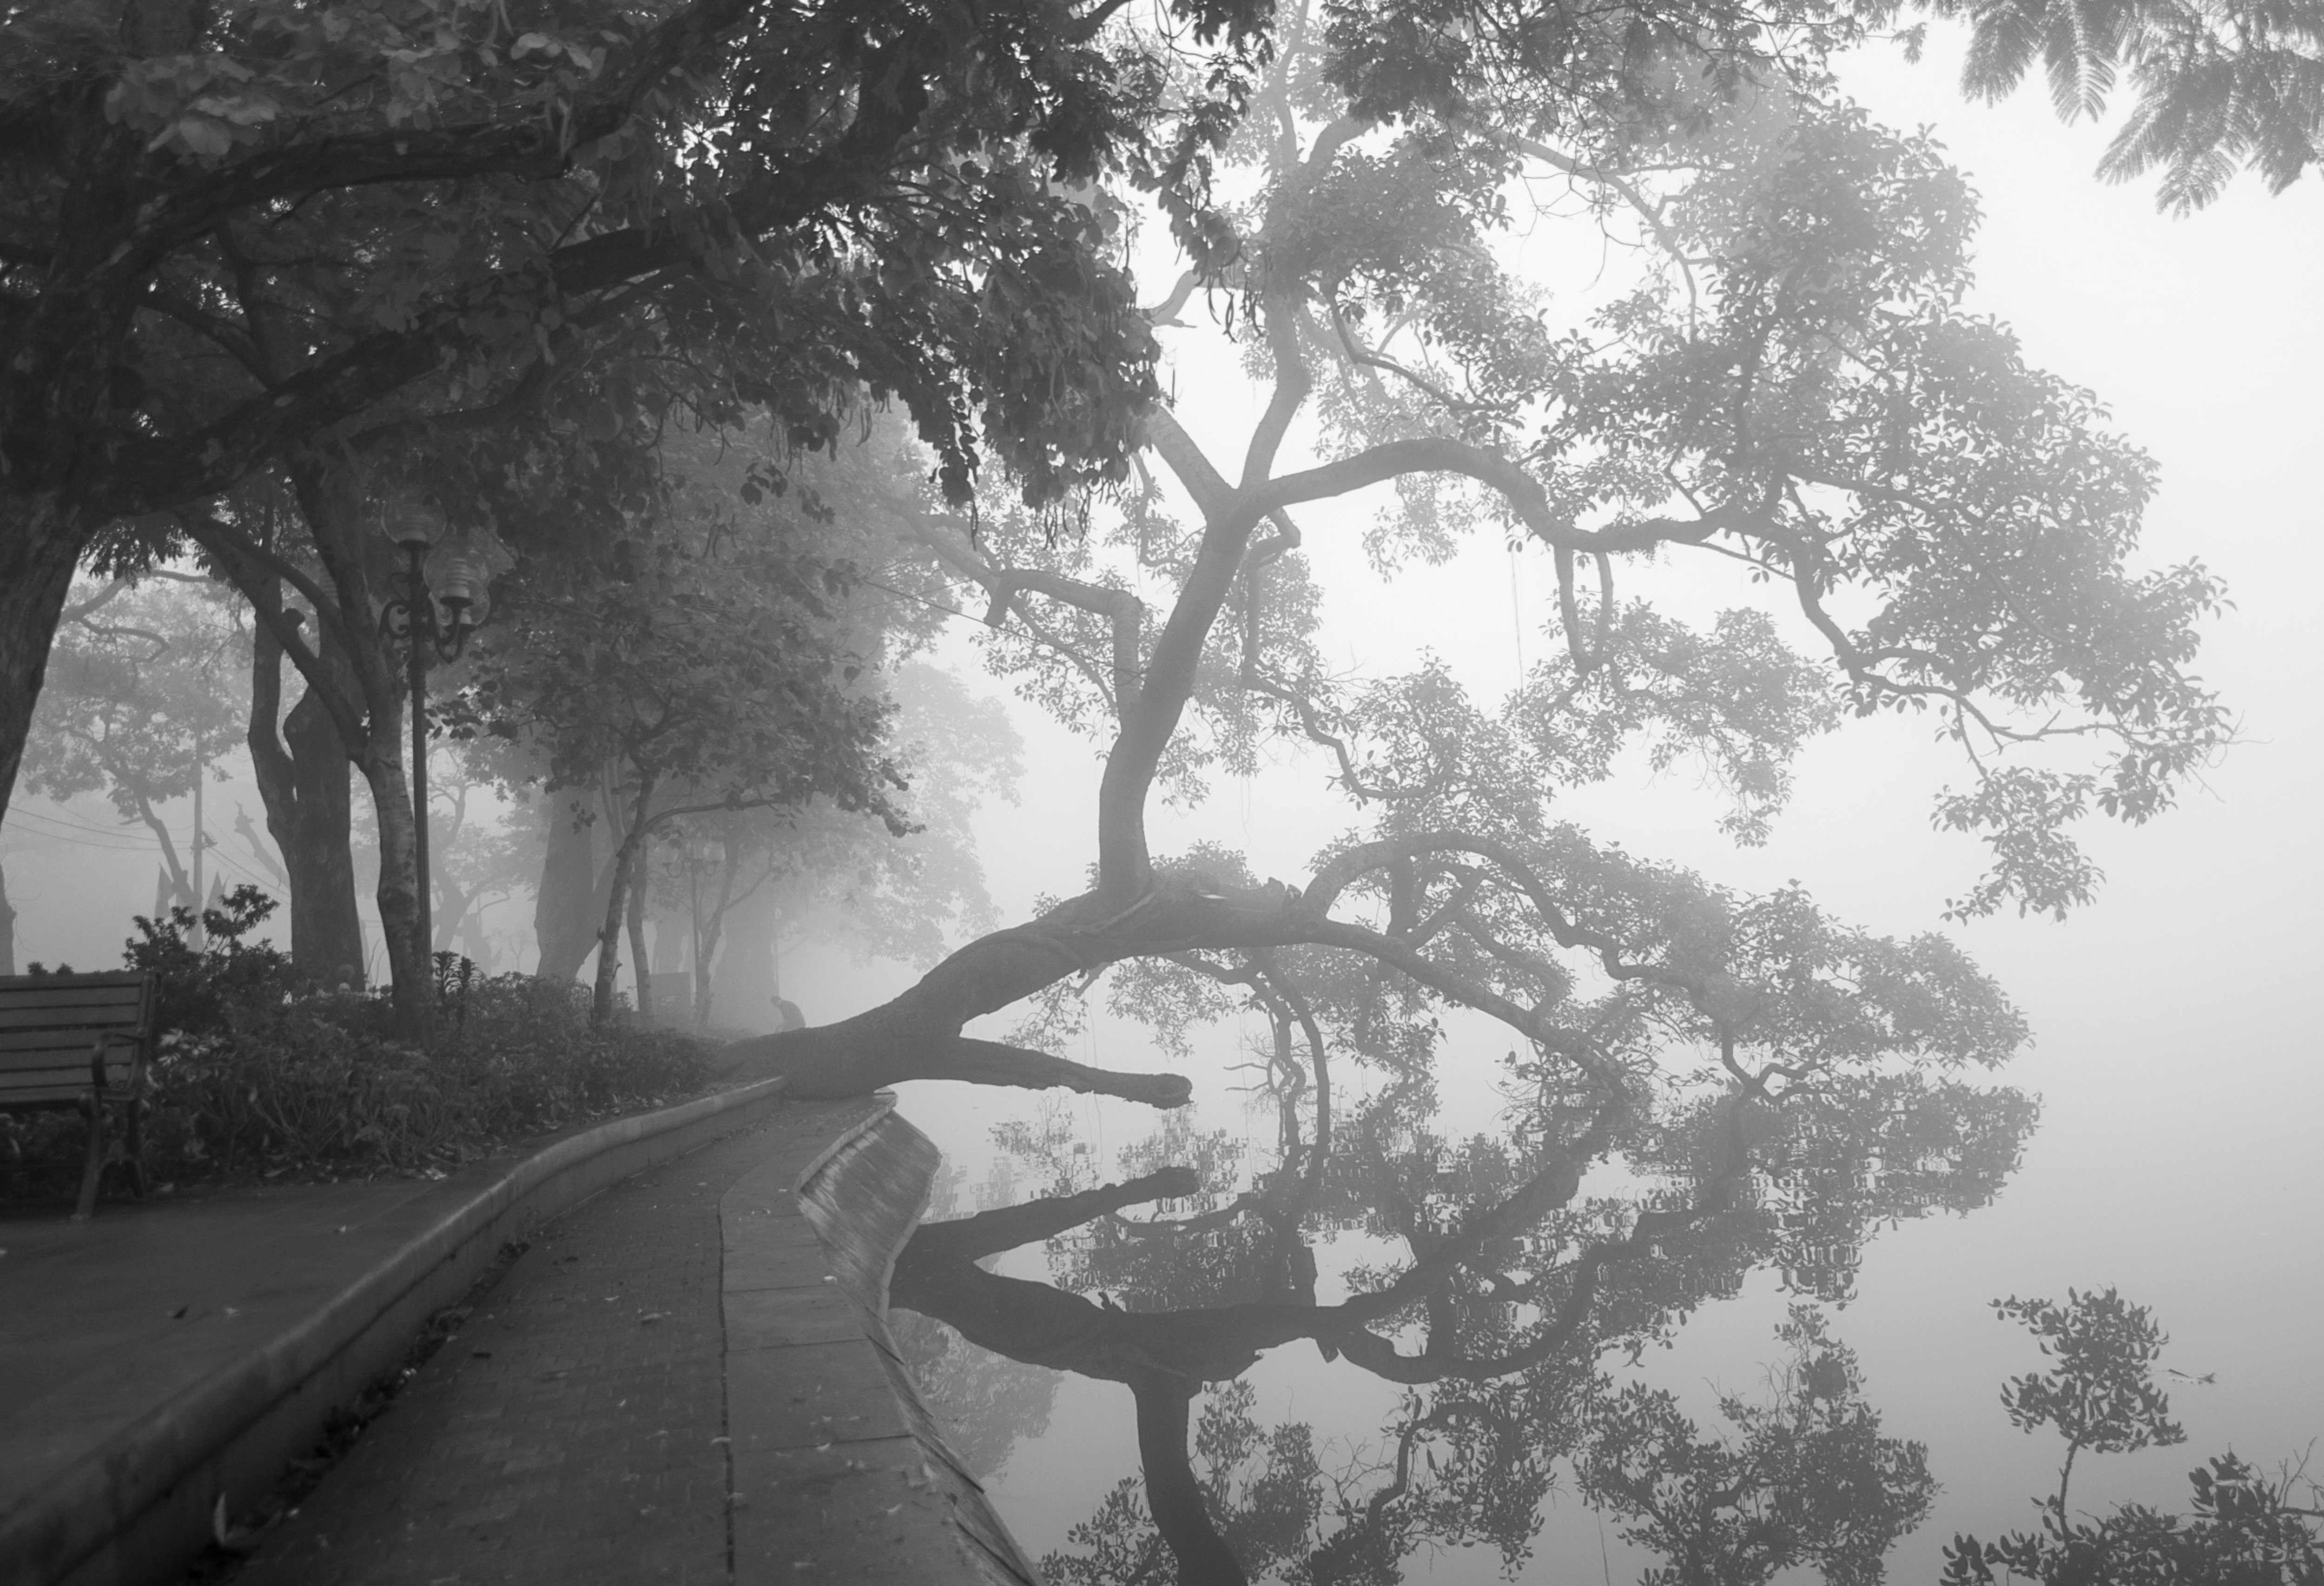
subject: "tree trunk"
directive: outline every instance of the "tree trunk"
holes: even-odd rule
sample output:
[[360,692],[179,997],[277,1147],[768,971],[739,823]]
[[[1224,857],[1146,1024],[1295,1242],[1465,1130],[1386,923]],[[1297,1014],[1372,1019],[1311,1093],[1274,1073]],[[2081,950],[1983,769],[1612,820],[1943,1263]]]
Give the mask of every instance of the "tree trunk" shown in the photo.
[[[614,984],[620,959],[620,942],[636,862],[646,835],[646,817],[654,787],[652,777],[642,778],[634,811],[614,856],[608,895],[598,935],[598,961],[594,989],[593,1019],[601,1024],[610,1019],[613,1010]],[[641,973],[637,977],[641,993],[645,983]]]
[[431,1037],[434,990],[429,948],[421,930],[418,837],[402,742],[407,692],[403,646],[381,635],[373,587],[394,589],[393,553],[383,537],[370,530],[360,484],[348,473],[328,471],[318,455],[293,457],[289,467],[302,517],[325,572],[336,609],[331,614],[364,709],[359,719],[353,710],[334,714],[341,733],[360,733],[346,748],[373,796],[379,847],[379,874],[374,894],[390,964],[398,1034],[405,1040],[424,1043]]
[[12,976],[16,973],[14,942],[14,922],[17,915],[7,897],[4,867],[0,867],[0,975]]
[[535,974],[562,983],[573,981],[596,942],[613,877],[613,865],[599,866],[596,855],[596,823],[579,818],[594,807],[595,800],[578,788],[548,793],[547,828],[540,880],[536,892],[535,927],[539,953]]
[[450,952],[474,913],[477,895],[464,891],[447,871],[442,857],[442,847],[431,844],[430,857],[435,883],[435,908],[431,917],[434,952]]
[[0,489],[0,817],[6,816],[52,642],[78,563],[80,539],[51,498],[28,498]]
[[650,878],[641,878],[635,911],[641,927],[650,917],[655,931],[651,954],[652,967],[655,973],[674,973],[685,969],[687,962],[683,939],[672,915],[667,910],[649,916],[647,909]]
[[712,966],[716,958],[727,917],[736,904],[733,888],[740,864],[739,844],[728,846],[722,868],[719,894],[706,916],[697,904],[695,911],[693,967],[694,1008],[692,1027],[698,1033],[709,1026],[714,993]]
[[334,986],[343,981],[358,988],[364,983],[365,954],[352,851],[352,765],[328,711],[310,690],[292,710],[283,727],[291,764],[296,826],[292,842],[275,831],[291,892],[292,957],[302,969],[310,964]]
[[[292,961],[300,973],[327,985],[363,985],[365,961],[352,856],[351,764],[346,745],[321,696],[310,684],[278,730],[282,650],[272,627],[260,622],[254,632],[252,710],[246,737],[270,834],[281,855],[289,899]],[[341,672],[345,665],[327,633],[318,636],[326,666]]]
[[781,917],[778,883],[770,880],[734,904],[725,916],[718,934],[724,944],[723,954],[716,959],[716,982],[732,1017],[728,1023],[749,1029],[770,1028],[778,1024],[773,1007],[780,991],[775,965],[775,950]]
[[451,953],[484,889],[482,881],[475,893],[464,889],[451,871],[450,852],[466,822],[468,786],[464,778],[455,784],[451,818],[430,834],[429,860],[434,889],[434,906],[430,917],[434,953]]
[[400,749],[401,712],[373,717],[373,743],[360,763],[374,800],[379,848],[379,874],[374,895],[388,954],[398,1033],[406,1040],[425,1044],[431,1037],[434,995],[432,963],[420,936],[416,825]]
[[483,926],[483,908],[471,908],[466,915],[460,937],[464,954],[485,976],[494,973],[496,954],[492,939]]
[[1193,1471],[1187,1446],[1193,1384],[1171,1373],[1154,1371],[1136,1375],[1130,1382],[1135,1397],[1138,1438],[1149,1510],[1162,1536],[1177,1560],[1179,1586],[1247,1586],[1249,1577],[1212,1523],[1203,1489]]
[[167,825],[154,810],[151,802],[140,793],[135,795],[139,816],[154,836],[162,856],[171,893],[174,901],[190,909],[198,909],[204,901],[198,895],[180,860]]
[[647,895],[650,878],[645,874],[645,854],[641,841],[632,853],[629,869],[629,893],[625,916],[635,991],[634,1003],[640,1023],[650,1023],[654,1014],[651,978],[656,970],[649,959],[645,935]]

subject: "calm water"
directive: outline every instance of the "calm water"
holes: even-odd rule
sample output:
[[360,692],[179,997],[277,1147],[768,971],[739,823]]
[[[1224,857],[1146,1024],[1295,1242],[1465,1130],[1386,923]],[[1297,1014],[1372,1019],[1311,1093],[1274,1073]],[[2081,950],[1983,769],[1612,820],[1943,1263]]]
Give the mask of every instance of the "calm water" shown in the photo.
[[2114,1285],[2155,1309],[2172,1336],[2163,1379],[2188,1444],[2080,1462],[2071,1507],[2099,1513],[2129,1499],[2187,1509],[2186,1471],[2230,1447],[2264,1468],[2300,1455],[2324,1427],[2313,1076],[2253,1110],[2227,1084],[2115,1088],[2075,1045],[1992,1077],[1886,1074],[1772,1106],[1702,1093],[1649,1120],[1498,1083],[1490,1063],[1422,1087],[1338,1073],[1327,1148],[1317,1149],[1314,1086],[1232,1093],[1251,1031],[1222,1030],[1196,1069],[1201,1104],[1169,1117],[1113,1102],[908,1085],[902,1111],[946,1150],[934,1206],[894,1278],[897,1330],[962,1451],[1054,1582],[1174,1581],[1179,1555],[1235,1561],[1251,1580],[1637,1581],[1646,1571],[1719,1557],[1718,1581],[1876,1579],[1933,1581],[1952,1535],[2033,1528],[2064,1446],[2012,1428],[1998,1400],[2004,1378],[2044,1367],[2026,1334],[1993,1318],[1987,1300]]

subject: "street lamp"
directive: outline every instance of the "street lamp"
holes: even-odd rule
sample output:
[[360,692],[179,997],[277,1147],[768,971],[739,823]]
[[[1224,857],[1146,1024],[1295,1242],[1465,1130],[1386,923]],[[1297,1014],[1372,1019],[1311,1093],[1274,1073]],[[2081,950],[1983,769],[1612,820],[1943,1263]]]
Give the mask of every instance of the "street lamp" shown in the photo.
[[[383,639],[407,641],[411,740],[411,793],[414,816],[418,930],[424,964],[433,964],[425,711],[427,657],[430,650],[447,663],[458,659],[481,616],[481,600],[489,576],[485,559],[468,544],[466,537],[450,538],[442,512],[409,500],[387,510],[382,529],[407,558],[405,597],[385,603],[378,622]],[[429,574],[431,560],[437,568],[432,589]]]

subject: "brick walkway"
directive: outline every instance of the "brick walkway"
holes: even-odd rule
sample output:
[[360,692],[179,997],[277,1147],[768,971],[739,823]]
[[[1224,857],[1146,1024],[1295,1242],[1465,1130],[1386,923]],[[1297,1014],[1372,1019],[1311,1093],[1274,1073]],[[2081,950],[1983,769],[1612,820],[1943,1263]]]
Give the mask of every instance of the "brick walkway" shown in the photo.
[[720,1194],[779,1144],[788,1118],[778,1117],[616,1185],[547,1228],[294,1516],[271,1535],[237,1579],[242,1586],[516,1586],[520,1583],[669,1582],[704,1586],[729,1578],[728,1469],[720,1294]]

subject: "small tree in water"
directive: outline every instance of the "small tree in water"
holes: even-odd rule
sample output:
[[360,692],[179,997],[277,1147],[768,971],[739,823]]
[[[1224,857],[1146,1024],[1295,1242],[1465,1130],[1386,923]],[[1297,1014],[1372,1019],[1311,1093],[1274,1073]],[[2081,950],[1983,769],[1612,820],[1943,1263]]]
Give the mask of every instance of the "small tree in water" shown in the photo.
[[2317,1509],[2294,1506],[2291,1471],[2272,1482],[2232,1452],[2190,1472],[2193,1513],[2182,1517],[2131,1503],[2094,1520],[2076,1521],[2067,1507],[2075,1457],[2083,1451],[2122,1453],[2186,1441],[2153,1373],[2167,1340],[2147,1307],[2132,1305],[2111,1287],[2101,1293],[2068,1292],[2067,1303],[2012,1298],[1993,1302],[1999,1319],[2025,1325],[2055,1364],[2051,1370],[2012,1379],[2001,1397],[2012,1423],[2029,1434],[2052,1426],[2068,1443],[2056,1493],[2043,1500],[2041,1531],[2012,1534],[1992,1544],[1962,1535],[1946,1550],[1945,1586],[1990,1586],[2001,1578],[2068,1586],[2313,1586],[2324,1581]]

